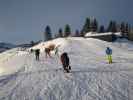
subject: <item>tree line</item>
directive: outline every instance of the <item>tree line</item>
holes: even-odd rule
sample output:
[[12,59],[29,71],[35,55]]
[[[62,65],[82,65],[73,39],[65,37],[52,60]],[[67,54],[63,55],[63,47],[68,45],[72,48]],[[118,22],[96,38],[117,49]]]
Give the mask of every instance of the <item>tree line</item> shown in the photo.
[[44,34],[45,39],[43,40],[47,41],[55,38],[64,37],[72,36],[79,37],[84,37],[86,33],[91,32],[95,32],[100,34],[101,33],[110,32],[114,33],[119,32],[121,32],[122,37],[125,38],[130,39],[128,40],[133,40],[133,28],[129,23],[125,22],[117,23],[117,22],[113,20],[112,19],[109,23],[107,27],[106,27],[103,25],[101,25],[99,24],[97,19],[95,18],[88,18],[90,17],[86,18],[83,27],[82,25],[82,29],[78,30],[80,29],[76,29],[74,33],[71,32],[71,28],[69,24],[66,24],[63,31],[62,27],[61,29],[60,27],[58,31],[56,35],[55,33],[53,37],[53,35],[51,29],[49,25],[46,26]]

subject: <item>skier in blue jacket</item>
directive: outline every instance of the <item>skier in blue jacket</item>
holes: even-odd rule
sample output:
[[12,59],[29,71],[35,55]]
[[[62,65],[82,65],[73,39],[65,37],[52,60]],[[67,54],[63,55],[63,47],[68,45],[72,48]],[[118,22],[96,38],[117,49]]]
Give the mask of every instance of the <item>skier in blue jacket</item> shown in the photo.
[[106,50],[106,52],[109,63],[110,65],[112,62],[112,49],[109,47],[107,47]]

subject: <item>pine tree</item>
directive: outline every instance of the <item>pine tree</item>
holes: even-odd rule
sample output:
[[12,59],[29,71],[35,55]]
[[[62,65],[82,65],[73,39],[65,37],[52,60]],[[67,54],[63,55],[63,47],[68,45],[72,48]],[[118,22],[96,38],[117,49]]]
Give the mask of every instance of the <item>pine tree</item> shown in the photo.
[[85,33],[90,32],[90,18],[86,18],[86,19],[85,23],[82,29],[82,34],[80,35],[85,35]]
[[113,33],[117,32],[117,25],[115,21],[110,21],[108,28],[107,27],[107,32],[113,32]]
[[84,37],[85,34],[84,33],[82,29],[80,32],[80,36],[83,37]]
[[67,24],[65,27],[64,33],[64,37],[67,37],[71,35],[71,29],[69,25]]
[[112,32],[112,29],[113,21],[110,21],[109,25],[107,29],[107,32]]
[[75,36],[78,37],[80,36],[79,30],[76,30],[75,32]]
[[119,31],[120,33],[120,24],[117,24],[116,28],[118,33]]
[[117,25],[116,21],[113,21],[112,30],[113,33],[117,32]]
[[90,27],[92,28],[90,30],[93,32],[97,32],[98,28],[98,23],[95,17],[91,22]]
[[54,40],[56,38],[58,38],[58,34],[55,34],[54,36]]
[[125,33],[129,33],[129,24],[127,22],[125,28]]
[[63,31],[61,27],[58,32],[58,37],[63,37]]
[[129,30],[128,37],[129,40],[133,41],[133,26],[132,28],[130,24],[129,26]]
[[34,46],[35,42],[34,44],[34,41],[32,41],[30,42],[31,46]]
[[128,38],[129,29],[129,25],[130,24],[126,23],[125,30],[125,38]]
[[59,33],[55,34],[55,38],[63,37],[63,33],[62,28],[59,28],[58,32]]
[[122,22],[120,28],[121,34],[122,32],[122,37],[125,38],[126,36],[125,32],[126,34],[126,26],[124,22]]
[[101,25],[99,31],[99,33],[104,33],[105,31],[105,29],[103,25]]
[[50,26],[48,24],[45,29],[44,36],[45,39],[43,40],[46,41],[51,40],[52,39],[52,35]]
[[123,21],[120,26],[120,31],[123,33],[125,33],[125,23]]

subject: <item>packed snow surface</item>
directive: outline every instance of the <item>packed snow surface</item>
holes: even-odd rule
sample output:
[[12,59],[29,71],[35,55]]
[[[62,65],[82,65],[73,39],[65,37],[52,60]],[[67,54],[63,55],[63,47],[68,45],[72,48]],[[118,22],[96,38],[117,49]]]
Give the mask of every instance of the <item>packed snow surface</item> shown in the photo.
[[[123,47],[119,46],[119,42],[117,43],[110,43],[103,41],[95,39],[87,38],[89,39],[79,38],[60,38],[50,41],[41,43],[33,47],[32,49],[37,49],[37,48],[41,49],[40,61],[36,61],[33,53],[27,52],[30,50],[22,51],[18,51],[18,49],[13,49],[0,54],[0,100],[133,100],[133,69],[133,54],[131,50],[129,50],[127,45],[123,50]],[[59,54],[67,51],[70,58],[70,64],[72,68],[71,73],[65,73],[63,72],[59,57],[52,52],[52,58],[45,58],[44,48],[51,43],[56,45],[60,45],[59,48]],[[111,47],[113,50],[113,63],[108,65],[107,60],[105,53],[105,50],[107,46]]]

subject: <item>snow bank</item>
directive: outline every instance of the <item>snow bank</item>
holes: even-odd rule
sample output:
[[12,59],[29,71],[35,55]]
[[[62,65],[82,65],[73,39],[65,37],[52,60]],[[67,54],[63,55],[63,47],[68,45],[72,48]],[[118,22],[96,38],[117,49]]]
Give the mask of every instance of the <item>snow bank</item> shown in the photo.
[[111,33],[113,32],[101,33],[91,32],[87,32],[89,33],[86,33],[85,37],[97,36],[110,35],[114,34],[120,37],[122,36],[122,33],[121,32]]
[[[41,42],[40,44],[33,47],[32,48],[33,49],[40,49],[42,53],[43,51],[44,53],[44,50],[47,46],[51,44],[55,44],[56,46],[61,45],[61,47],[65,47],[63,46],[67,45],[67,39],[60,38],[46,42]],[[31,49],[31,48],[30,48],[30,49]]]
[[[15,72],[9,73],[12,75],[2,75],[0,78],[0,100],[128,100],[132,100],[133,98],[132,96],[133,90],[131,87],[133,86],[133,81],[132,79],[133,75],[132,71],[133,71],[132,63],[133,56],[132,52],[127,51],[122,49],[118,47],[112,43],[108,43],[108,42],[90,38],[68,38],[64,39],[60,38],[50,41],[41,43],[33,47],[33,49],[39,48],[42,52],[41,51],[40,61],[35,61],[34,54],[30,53],[29,54],[24,51],[18,52],[14,50],[11,52],[7,52],[1,55],[0,56],[0,68],[1,74],[3,70],[9,70],[6,72],[10,72],[10,70],[16,68]],[[57,45],[61,45],[59,48],[59,53],[67,51],[70,58],[70,64],[72,68],[72,73],[65,73],[63,72],[59,57],[52,54],[52,58],[45,58],[45,55],[43,51],[45,46],[49,45],[49,44],[53,43]],[[106,59],[105,50],[108,45],[113,49],[113,64],[109,65]],[[4,56],[7,58],[2,58]]]
[[107,35],[111,35],[112,33],[111,32],[107,33],[99,33],[93,32],[90,32],[86,33],[85,37],[94,36],[100,36]]
[[24,66],[24,63],[26,59],[26,56],[27,52],[23,51],[18,51],[18,48],[13,48],[15,49],[8,50],[0,54],[0,76],[3,75],[11,74],[18,71],[20,68]]
[[113,34],[117,35],[115,36],[121,37],[122,35],[122,33],[121,32],[117,32]]

